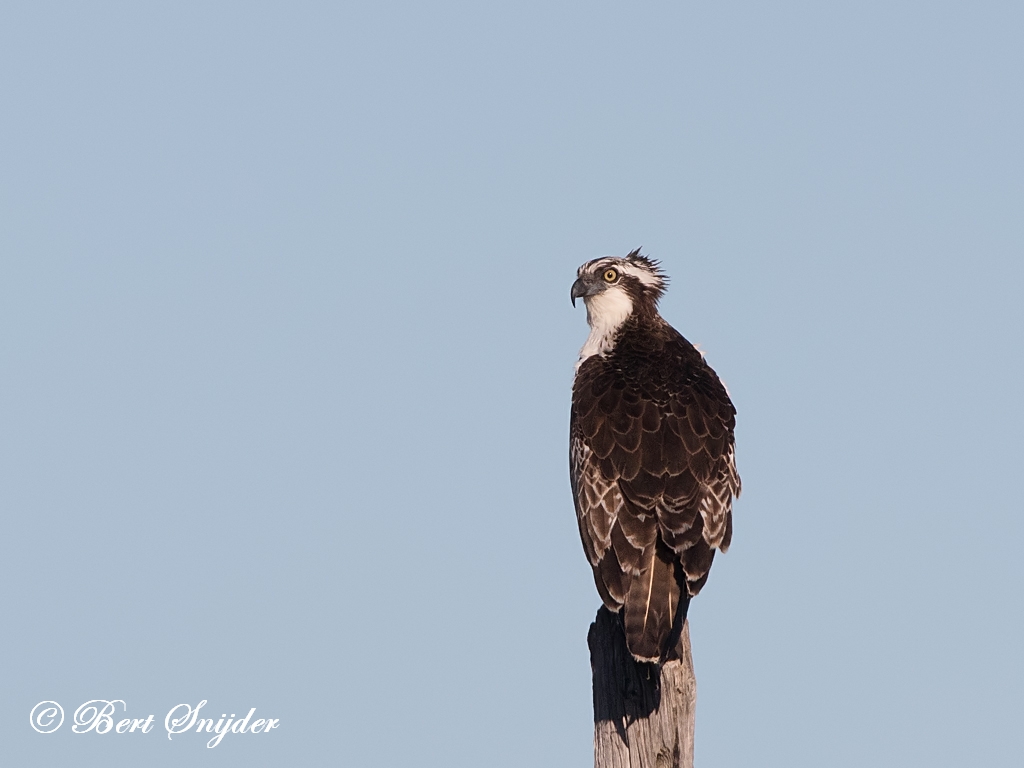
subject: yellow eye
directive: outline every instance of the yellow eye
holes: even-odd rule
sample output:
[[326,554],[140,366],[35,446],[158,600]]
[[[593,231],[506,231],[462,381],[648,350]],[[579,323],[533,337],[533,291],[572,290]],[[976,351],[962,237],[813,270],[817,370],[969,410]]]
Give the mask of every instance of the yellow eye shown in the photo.
[[611,283],[615,282],[618,278],[618,274],[617,270],[610,268],[603,273],[603,277],[606,282]]

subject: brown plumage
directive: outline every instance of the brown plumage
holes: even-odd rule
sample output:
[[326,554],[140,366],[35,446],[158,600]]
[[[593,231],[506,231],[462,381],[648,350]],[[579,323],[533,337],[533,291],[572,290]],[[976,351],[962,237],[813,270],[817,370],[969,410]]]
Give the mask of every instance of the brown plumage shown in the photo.
[[732,538],[732,500],[741,490],[734,457],[735,410],[724,386],[698,350],[658,315],[657,303],[667,283],[657,264],[634,251],[624,259],[608,257],[582,265],[571,296],[586,298],[591,335],[581,353],[574,384],[570,425],[570,475],[581,536],[602,600],[611,611],[622,612],[627,645],[636,659],[657,662],[672,657],[690,599],[705,585],[716,549],[726,551]]

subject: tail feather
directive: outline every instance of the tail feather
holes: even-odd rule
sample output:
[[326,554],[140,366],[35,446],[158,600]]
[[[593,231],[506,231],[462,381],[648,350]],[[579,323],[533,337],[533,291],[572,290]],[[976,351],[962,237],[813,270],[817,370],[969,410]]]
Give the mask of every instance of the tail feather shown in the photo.
[[639,574],[633,576],[623,605],[623,620],[627,646],[634,657],[642,661],[662,661],[671,655],[681,632],[690,599],[685,586],[685,577],[676,563],[673,553],[659,538],[644,550],[641,560],[642,566]]

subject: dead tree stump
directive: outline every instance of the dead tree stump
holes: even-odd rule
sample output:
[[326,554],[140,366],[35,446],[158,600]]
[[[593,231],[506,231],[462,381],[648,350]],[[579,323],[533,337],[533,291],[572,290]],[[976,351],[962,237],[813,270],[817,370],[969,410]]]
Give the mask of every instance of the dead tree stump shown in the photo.
[[590,628],[588,639],[591,655],[595,728],[594,737],[595,768],[693,768],[693,760],[696,687],[687,621],[683,626],[676,654],[679,658],[660,664],[637,662],[628,651],[620,617],[602,607]]

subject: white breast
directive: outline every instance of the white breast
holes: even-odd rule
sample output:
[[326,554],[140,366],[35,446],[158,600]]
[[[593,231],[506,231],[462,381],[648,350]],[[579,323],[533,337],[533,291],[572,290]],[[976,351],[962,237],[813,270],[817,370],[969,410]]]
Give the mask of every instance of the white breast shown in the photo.
[[590,334],[581,350],[576,367],[577,372],[583,361],[594,355],[603,355],[612,349],[617,332],[632,313],[633,309],[632,301],[626,292],[619,286],[613,286],[600,293],[585,300]]

